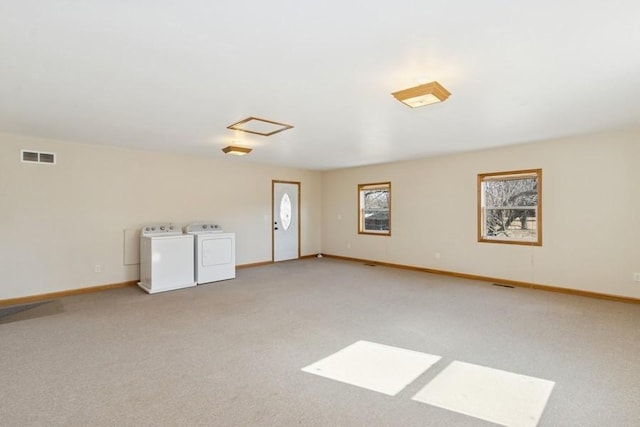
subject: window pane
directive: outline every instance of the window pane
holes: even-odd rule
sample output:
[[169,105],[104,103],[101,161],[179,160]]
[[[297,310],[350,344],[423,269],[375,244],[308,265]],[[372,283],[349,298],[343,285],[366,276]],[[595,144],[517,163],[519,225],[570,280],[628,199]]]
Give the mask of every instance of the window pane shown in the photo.
[[281,199],[280,208],[280,214],[281,224],[285,231],[290,227],[291,222],[291,218],[292,206],[290,198],[286,192]]
[[541,244],[541,231],[540,187],[541,169],[532,171],[512,172],[502,174],[491,174],[479,175],[480,195],[479,202],[479,241],[501,241],[509,243]]
[[379,183],[377,184],[363,184],[359,185],[359,232],[364,233],[379,234],[390,235],[390,183]]

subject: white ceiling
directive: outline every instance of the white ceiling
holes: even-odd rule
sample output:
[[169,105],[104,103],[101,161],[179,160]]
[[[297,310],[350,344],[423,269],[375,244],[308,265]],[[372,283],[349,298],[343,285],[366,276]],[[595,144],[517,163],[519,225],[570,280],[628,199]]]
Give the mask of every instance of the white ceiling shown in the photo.
[[[489,0],[430,1],[330,0],[311,2],[289,0],[183,1],[161,0],[96,1],[68,0],[0,0],[0,131],[70,141],[183,153],[222,158],[221,148],[231,144],[253,147],[252,154],[235,160],[318,169],[328,169],[385,162],[506,145],[614,129],[640,127],[640,4],[637,0],[524,2]],[[432,80],[440,81],[453,95],[445,102],[413,110],[395,100],[389,93]],[[251,115],[296,126],[270,138],[233,132],[225,127]]]

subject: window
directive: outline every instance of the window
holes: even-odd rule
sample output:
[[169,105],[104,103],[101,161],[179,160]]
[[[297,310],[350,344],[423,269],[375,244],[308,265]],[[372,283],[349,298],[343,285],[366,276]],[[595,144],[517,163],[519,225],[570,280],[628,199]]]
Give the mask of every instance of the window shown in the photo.
[[358,198],[359,234],[391,235],[391,182],[384,182],[386,183],[358,184]]
[[519,171],[479,174],[478,179],[478,242],[521,244],[542,246],[542,169],[537,169]]
[[289,227],[291,223],[291,219],[292,207],[291,200],[288,194],[284,193],[281,200],[280,207],[280,218],[282,227],[286,231]]

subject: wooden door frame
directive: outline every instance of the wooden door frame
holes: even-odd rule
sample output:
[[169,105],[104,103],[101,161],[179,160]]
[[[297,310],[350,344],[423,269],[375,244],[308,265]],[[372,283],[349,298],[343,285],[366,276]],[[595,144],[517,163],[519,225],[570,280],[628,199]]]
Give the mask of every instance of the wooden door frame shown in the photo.
[[301,259],[301,214],[300,216],[301,208],[301,182],[297,181],[276,180],[272,180],[271,209],[271,221],[270,225],[271,229],[271,242],[272,240],[271,263],[275,262],[275,235],[274,224],[275,220],[274,216],[275,200],[275,188],[276,184],[296,184],[298,189],[297,200],[297,217],[298,221],[297,228],[298,228],[297,233],[298,233],[297,240],[298,241],[297,258]]

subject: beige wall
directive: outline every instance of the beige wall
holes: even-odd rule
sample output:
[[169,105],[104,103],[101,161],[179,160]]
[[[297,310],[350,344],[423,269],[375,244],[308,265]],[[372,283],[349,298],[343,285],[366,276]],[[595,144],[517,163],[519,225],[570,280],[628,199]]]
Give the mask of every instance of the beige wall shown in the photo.
[[[0,300],[138,279],[138,265],[125,265],[125,230],[137,230],[147,223],[172,221],[181,227],[192,221],[212,219],[237,234],[237,263],[246,264],[271,260],[271,179],[302,181],[302,255],[323,253],[395,263],[640,298],[640,283],[631,281],[632,272],[640,272],[640,200],[640,131],[553,141],[390,164],[323,172],[309,171],[252,164],[246,159],[211,159],[53,141],[0,134]],[[476,241],[476,177],[478,173],[531,168],[543,168],[544,246],[536,247],[480,243]],[[357,183],[392,181],[393,236],[389,237],[357,235]],[[56,166],[23,164],[18,160],[21,148],[57,152]],[[96,263],[102,266],[101,274],[93,272]]]
[[[211,220],[236,233],[237,264],[247,264],[271,260],[271,180],[301,181],[302,255],[320,253],[321,233],[321,172],[250,164],[250,158],[211,159],[53,141],[0,134],[0,299],[5,299],[139,279],[138,265],[125,265],[125,230],[136,230],[148,223],[173,221],[179,227],[198,220]],[[20,163],[20,149],[40,150],[58,153],[56,166]],[[96,274],[93,267],[101,264],[101,272]]]
[[[632,282],[632,273],[640,271],[640,131],[592,135],[588,137],[560,140],[397,163],[324,172],[322,186],[323,198],[322,253],[570,288],[636,298],[640,298],[640,282]],[[543,168],[543,247],[532,247],[477,242],[476,183],[478,173],[507,171],[530,168]],[[392,181],[392,237],[357,235],[357,184],[382,181]]]

